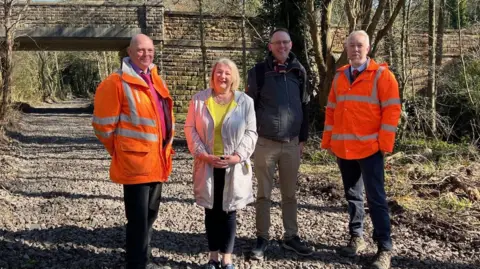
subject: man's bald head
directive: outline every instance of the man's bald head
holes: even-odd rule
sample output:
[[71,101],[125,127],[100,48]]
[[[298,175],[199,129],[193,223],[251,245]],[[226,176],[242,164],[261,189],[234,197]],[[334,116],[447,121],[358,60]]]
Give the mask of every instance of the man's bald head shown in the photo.
[[144,34],[137,34],[131,38],[129,46],[130,47],[137,45],[140,42],[151,42],[153,46],[153,42],[151,38]]
[[137,65],[138,67],[144,71],[152,64],[154,55],[154,47],[153,42],[151,38],[144,34],[137,34],[131,38],[129,47],[127,51],[130,58],[133,64]]

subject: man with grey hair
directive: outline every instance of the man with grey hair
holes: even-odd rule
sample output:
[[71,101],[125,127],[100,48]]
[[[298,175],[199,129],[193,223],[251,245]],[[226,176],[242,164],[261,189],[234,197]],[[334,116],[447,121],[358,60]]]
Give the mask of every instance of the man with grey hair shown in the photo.
[[348,256],[355,256],[367,248],[363,236],[364,209],[363,190],[365,188],[370,214],[374,228],[373,233],[373,238],[379,248],[373,264],[373,268],[380,269],[390,269],[390,263],[392,246],[390,220],[386,198],[384,183],[384,155],[393,151],[396,129],[400,117],[401,107],[399,95],[398,84],[392,72],[388,68],[386,64],[378,64],[367,56],[370,49],[369,39],[366,31],[353,31],[346,40],[346,50],[350,64],[338,69],[333,81],[328,100],[324,130],[321,147],[336,157],[341,174],[346,198],[348,204],[350,241],[347,246],[341,249],[341,254]]

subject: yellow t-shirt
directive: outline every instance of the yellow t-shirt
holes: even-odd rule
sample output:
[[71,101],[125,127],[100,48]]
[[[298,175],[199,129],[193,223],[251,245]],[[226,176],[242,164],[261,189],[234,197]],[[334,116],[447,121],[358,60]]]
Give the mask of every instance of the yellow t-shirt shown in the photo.
[[207,107],[214,121],[214,155],[219,156],[224,154],[224,150],[222,136],[221,132],[224,119],[227,113],[231,110],[237,105],[234,99],[229,103],[224,105],[219,104],[214,101],[213,96],[210,96],[207,101]]

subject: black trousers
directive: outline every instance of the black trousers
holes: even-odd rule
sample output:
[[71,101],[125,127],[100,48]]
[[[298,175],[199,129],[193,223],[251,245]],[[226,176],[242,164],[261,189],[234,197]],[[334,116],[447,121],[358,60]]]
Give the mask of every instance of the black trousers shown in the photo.
[[236,230],[236,211],[225,212],[222,207],[224,184],[225,186],[225,169],[220,169],[214,168],[213,183],[213,192],[214,204],[212,209],[205,209],[205,224],[208,243],[209,251],[218,251],[221,253],[231,254],[233,252]]
[[126,269],[145,269],[150,255],[150,243],[152,231],[152,226],[157,217],[160,203],[162,187],[162,183],[157,182],[153,183],[128,185],[124,185],[124,195],[125,211],[127,220],[126,231],[126,259],[127,265]]

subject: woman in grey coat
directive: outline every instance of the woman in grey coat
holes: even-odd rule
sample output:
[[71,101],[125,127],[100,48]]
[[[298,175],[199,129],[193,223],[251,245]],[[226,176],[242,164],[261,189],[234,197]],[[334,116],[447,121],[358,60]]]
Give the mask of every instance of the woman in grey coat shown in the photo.
[[[244,93],[238,90],[240,79],[237,66],[230,59],[222,58],[216,62],[213,66],[210,78],[210,88],[195,94],[191,100],[184,128],[189,150],[194,157],[193,179],[196,203],[205,208],[205,224],[210,254],[209,262],[204,267],[208,269],[234,269],[232,255],[236,230],[236,211],[243,208],[248,204],[254,201],[252,190],[252,168],[250,162],[250,157],[254,151],[258,136],[256,130],[256,121],[253,100]],[[222,254],[221,263],[218,254]]]

